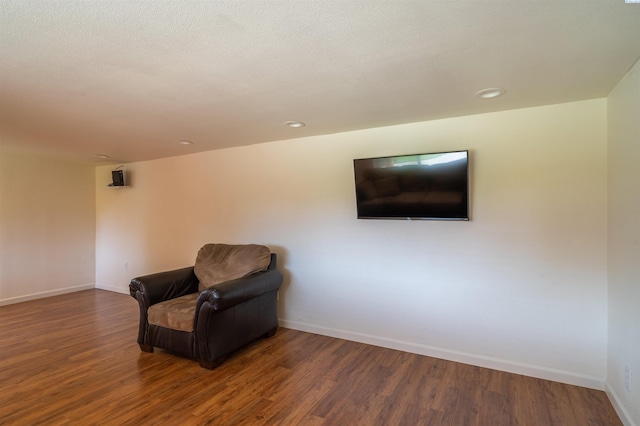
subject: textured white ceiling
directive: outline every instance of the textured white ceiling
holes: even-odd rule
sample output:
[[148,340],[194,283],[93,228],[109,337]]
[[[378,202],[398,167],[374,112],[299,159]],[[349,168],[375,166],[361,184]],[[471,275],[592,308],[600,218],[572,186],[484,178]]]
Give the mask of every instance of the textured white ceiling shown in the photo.
[[[62,1],[0,0],[0,143],[6,146],[44,151],[77,161],[98,162],[91,154],[109,154],[113,161],[128,162],[263,142],[485,112],[604,97],[640,57],[640,4],[625,4],[623,0],[446,0],[398,1],[368,0],[252,0]],[[487,87],[505,87],[507,95],[489,102],[476,99],[473,93]],[[308,124],[303,129],[290,129],[281,124],[288,120],[300,120]],[[180,139],[194,141],[192,146],[177,145]]]

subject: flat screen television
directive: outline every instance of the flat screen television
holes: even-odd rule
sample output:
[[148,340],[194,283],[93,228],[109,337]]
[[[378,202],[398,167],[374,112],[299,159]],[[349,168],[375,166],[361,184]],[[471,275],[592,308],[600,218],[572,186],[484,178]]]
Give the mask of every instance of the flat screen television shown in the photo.
[[439,220],[469,220],[469,152],[465,151],[457,151],[358,159],[354,159],[354,166],[357,212],[358,219],[400,219],[411,220],[416,219]]

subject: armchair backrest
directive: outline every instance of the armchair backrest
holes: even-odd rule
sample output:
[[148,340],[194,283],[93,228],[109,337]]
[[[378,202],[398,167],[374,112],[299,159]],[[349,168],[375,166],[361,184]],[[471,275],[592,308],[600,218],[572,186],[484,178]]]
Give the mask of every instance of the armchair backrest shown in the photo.
[[276,269],[277,265],[277,254],[272,252],[270,256],[270,263],[268,267],[268,270],[272,270]]
[[243,277],[258,272],[267,270],[271,261],[269,248],[265,246],[254,244],[241,245],[217,244],[206,244],[199,250],[195,262],[194,271],[200,282],[199,287],[200,291],[218,284],[231,280]]

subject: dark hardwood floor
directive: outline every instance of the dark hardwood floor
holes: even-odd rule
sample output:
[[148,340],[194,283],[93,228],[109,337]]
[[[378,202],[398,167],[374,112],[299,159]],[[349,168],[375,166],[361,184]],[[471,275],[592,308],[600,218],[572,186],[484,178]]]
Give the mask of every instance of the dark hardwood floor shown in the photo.
[[200,368],[198,363],[157,351],[152,354],[141,352],[136,343],[138,304],[127,295],[95,290],[75,293],[0,307],[0,425],[201,425],[464,425],[621,425],[604,392],[517,375],[281,328],[274,337],[256,342],[238,352],[217,369],[211,371]]

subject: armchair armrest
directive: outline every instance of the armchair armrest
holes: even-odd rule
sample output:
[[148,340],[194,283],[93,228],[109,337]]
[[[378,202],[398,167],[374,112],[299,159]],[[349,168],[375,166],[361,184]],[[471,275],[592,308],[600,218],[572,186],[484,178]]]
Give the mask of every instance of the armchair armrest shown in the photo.
[[281,285],[283,278],[282,274],[274,268],[269,268],[268,270],[237,279],[218,284],[201,292],[197,302],[196,312],[199,312],[202,304],[208,302],[213,311],[222,311],[265,293],[279,289]]
[[148,321],[147,311],[150,306],[163,301],[168,300],[198,291],[198,280],[194,272],[194,267],[188,267],[180,269],[153,274],[135,278],[131,280],[129,287],[131,296],[138,301],[140,314],[138,334],[138,343],[143,351],[149,352],[153,352],[153,347],[147,337]]
[[147,307],[160,302],[178,297],[198,291],[198,280],[194,272],[194,267],[187,267],[185,268],[153,274],[135,278],[131,280],[129,287],[131,296],[139,300],[136,294],[139,293]]

